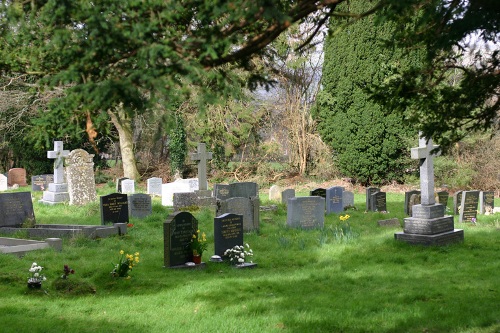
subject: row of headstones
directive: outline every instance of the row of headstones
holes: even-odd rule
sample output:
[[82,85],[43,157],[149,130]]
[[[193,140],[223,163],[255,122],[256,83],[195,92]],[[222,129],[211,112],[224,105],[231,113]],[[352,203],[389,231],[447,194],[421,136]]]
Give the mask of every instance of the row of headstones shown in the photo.
[[[198,221],[190,212],[176,212],[169,216],[164,225],[164,267],[175,267],[184,266],[187,262],[191,261],[192,255],[192,251],[189,245],[193,235],[198,229]],[[243,245],[244,223],[243,216],[238,214],[227,213],[218,216],[214,218],[214,254],[223,257],[225,250],[230,249],[237,245]]]
[[0,174],[0,192],[8,190],[9,187],[20,186],[27,186],[26,179],[26,170],[23,168],[12,168],[6,173],[8,174]]
[[[490,191],[456,191],[453,197],[453,215],[459,215],[459,222],[464,222],[471,221],[477,217],[477,213],[482,214],[491,214],[494,210],[494,192]],[[416,190],[405,192],[405,213],[410,216],[412,215],[412,206],[415,205],[420,204],[420,191]],[[435,194],[436,202],[442,204],[446,207],[448,202],[449,194],[445,191],[440,191]]]

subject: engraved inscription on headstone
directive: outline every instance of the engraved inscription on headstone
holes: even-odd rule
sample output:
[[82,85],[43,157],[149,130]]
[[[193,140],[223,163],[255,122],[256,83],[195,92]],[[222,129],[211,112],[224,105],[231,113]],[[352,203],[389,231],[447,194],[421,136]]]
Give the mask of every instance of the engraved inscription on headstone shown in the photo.
[[288,200],[287,213],[287,226],[294,228],[312,229],[315,228],[323,228],[324,224],[324,214],[325,200],[323,197],[315,196],[309,197],[296,197]]
[[192,214],[188,212],[177,212],[170,215],[167,220],[163,225],[164,235],[164,267],[171,267],[180,266],[192,260],[192,250],[190,247],[190,243],[193,235],[198,229],[198,222]]
[[243,245],[243,216],[236,214],[227,213],[214,218],[214,240],[215,254],[220,256],[224,255],[225,250],[230,249],[237,245]]
[[470,222],[477,217],[477,213],[479,198],[479,191],[462,191],[462,199],[459,217],[459,222]]
[[35,218],[33,208],[32,200],[30,192],[15,192],[13,193],[4,193],[0,194],[0,227],[21,227],[26,222],[35,223]]
[[54,182],[54,176],[51,174],[44,174],[42,175],[36,175],[31,177],[31,181],[32,191],[44,191],[48,189],[49,184]]
[[128,195],[128,199],[129,217],[138,218],[144,218],[152,214],[152,204],[150,195],[138,193],[139,194],[134,194]]
[[128,200],[126,194],[116,193],[111,193],[113,194],[105,195],[100,197],[101,223],[103,225],[107,223],[129,223],[128,206]]
[[344,211],[343,198],[343,187],[337,186],[330,188],[326,190],[326,212],[327,214],[332,213],[337,213],[342,212]]
[[372,195],[371,202],[372,206],[371,209],[372,211],[385,212],[387,211],[386,204],[386,193],[384,192],[377,192],[373,194]]
[[445,206],[445,211],[447,206],[449,195],[450,194],[446,191],[440,191],[436,193],[437,198],[437,202]]
[[259,229],[259,215],[260,201],[258,197],[250,198],[239,197],[235,197],[224,200],[217,200],[216,216],[219,216],[223,214],[228,213],[238,214],[243,216],[243,227],[245,232],[253,231]]

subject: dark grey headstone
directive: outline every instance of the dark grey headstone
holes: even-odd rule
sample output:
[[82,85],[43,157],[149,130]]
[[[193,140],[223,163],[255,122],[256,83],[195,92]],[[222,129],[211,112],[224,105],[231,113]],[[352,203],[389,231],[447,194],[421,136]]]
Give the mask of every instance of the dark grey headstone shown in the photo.
[[31,176],[31,181],[32,191],[44,191],[48,189],[49,183],[53,183],[54,182],[54,178],[53,174],[45,174],[41,175]]
[[21,227],[26,221],[33,225],[35,222],[35,218],[33,208],[32,200],[30,192],[15,192],[11,193],[0,193],[0,227]]
[[252,197],[257,197],[259,192],[258,188],[258,184],[253,182],[239,182],[241,183],[223,184],[215,184],[214,189],[214,196],[219,200],[225,200],[230,198],[239,197],[249,198]]
[[444,208],[446,209],[449,197],[449,193],[446,191],[440,191],[436,193],[438,198],[438,203],[439,203],[446,207]]
[[315,228],[323,228],[324,224],[324,216],[325,198],[318,196],[312,196],[310,197],[296,197],[288,200],[287,211],[287,226],[294,228],[312,229]]
[[295,197],[295,190],[293,189],[287,189],[283,191],[281,195],[282,195],[282,204],[287,204],[288,199]]
[[[195,207],[216,207],[216,202],[215,198],[210,196],[210,195],[206,196],[200,195],[205,191],[196,191],[194,192],[188,192],[174,193],[173,198],[173,205],[174,211],[189,210]],[[209,191],[211,195],[211,190]]]
[[[412,190],[410,191],[406,191],[405,194],[405,202],[404,211],[406,215],[411,216],[411,208],[410,199],[412,195],[416,194],[420,195],[420,191],[416,190]],[[417,203],[420,204],[420,202]],[[413,205],[415,204],[414,202]]]
[[335,186],[335,187],[328,188],[326,191],[326,212],[327,214],[332,213],[337,213],[342,212],[344,211],[343,198],[343,192],[344,188],[339,186]]
[[458,191],[454,193],[453,200],[454,207],[453,209],[453,213],[454,215],[458,215],[459,214],[459,210],[462,200],[462,192],[464,191]]
[[230,186],[227,184],[215,184],[214,187],[214,196],[219,200],[226,200],[230,198],[231,196],[230,190]]
[[343,191],[342,196],[342,200],[344,209],[350,208],[354,207],[354,193],[350,191]]
[[145,194],[137,193],[139,194],[134,194],[128,195],[128,199],[129,217],[138,218],[144,218],[152,214],[152,204],[151,195]]
[[188,212],[178,212],[170,215],[164,223],[164,267],[172,267],[184,265],[187,262],[191,262],[193,252],[190,246],[190,243],[193,235],[198,229],[198,222],[192,214]]
[[371,210],[374,211],[383,212],[387,211],[386,204],[386,193],[384,192],[376,192],[371,195]]
[[479,199],[479,210],[480,214],[491,213],[493,213],[494,205],[494,192],[490,191],[481,191]]
[[372,198],[372,194],[373,194],[380,191],[380,188],[373,187],[369,187],[367,188],[366,189],[366,211],[368,211],[372,210],[372,204],[371,202]]
[[410,197],[408,205],[408,215],[412,216],[413,212],[413,206],[422,204],[421,203],[421,194],[419,193],[417,194],[412,194]]
[[122,181],[125,180],[130,179],[126,177],[121,177],[123,178],[117,178],[116,183],[116,191],[117,193],[121,193],[122,191]]
[[129,223],[128,200],[126,194],[117,193],[113,193],[108,195],[100,196],[101,225],[108,223]]
[[476,218],[477,214],[479,199],[479,191],[462,191],[462,199],[460,209],[459,218],[459,222],[470,222]]
[[238,214],[243,216],[243,227],[245,232],[257,230],[259,229],[260,204],[260,200],[256,197],[252,198],[236,197],[225,200],[217,200],[216,216],[219,216],[228,213]]
[[237,245],[243,245],[243,216],[236,214],[226,213],[214,218],[214,242],[215,254],[220,256],[224,255],[225,250],[230,249]]
[[311,191],[310,192],[310,196],[318,196],[326,199],[326,189],[322,188],[317,188]]

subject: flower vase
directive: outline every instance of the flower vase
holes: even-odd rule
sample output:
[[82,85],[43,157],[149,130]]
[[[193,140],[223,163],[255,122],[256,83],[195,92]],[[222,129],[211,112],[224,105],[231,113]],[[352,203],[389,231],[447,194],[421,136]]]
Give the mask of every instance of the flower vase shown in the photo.
[[202,261],[201,260],[202,256],[198,254],[193,254],[193,256],[192,260],[195,264],[199,265],[197,264],[201,264]]
[[27,285],[29,289],[41,289],[42,283],[42,282],[37,280],[29,279]]

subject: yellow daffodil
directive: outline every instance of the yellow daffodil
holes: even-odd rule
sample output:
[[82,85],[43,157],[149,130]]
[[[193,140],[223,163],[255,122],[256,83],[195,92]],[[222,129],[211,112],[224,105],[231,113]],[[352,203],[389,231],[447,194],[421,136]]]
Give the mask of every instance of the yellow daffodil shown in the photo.
[[124,253],[124,251],[122,250],[120,250],[120,255],[123,255]]

